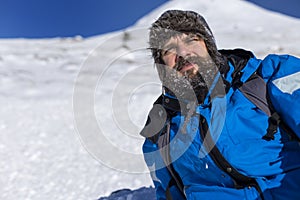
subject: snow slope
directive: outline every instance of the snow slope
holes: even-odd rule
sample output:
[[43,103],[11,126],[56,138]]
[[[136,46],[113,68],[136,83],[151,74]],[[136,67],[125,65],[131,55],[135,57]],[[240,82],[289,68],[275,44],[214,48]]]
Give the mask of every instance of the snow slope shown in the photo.
[[151,180],[142,159],[141,150],[143,139],[138,135],[153,101],[159,93],[160,85],[147,48],[147,28],[164,10],[175,9],[194,10],[204,15],[214,32],[219,48],[233,48],[240,47],[252,50],[259,58],[271,53],[300,55],[300,20],[268,11],[241,0],[206,0],[194,1],[173,0],[138,21],[136,25],[125,30],[86,39],[78,37],[31,40],[22,39],[0,40],[0,131],[0,199],[54,199],[58,200],[93,199],[108,195],[113,191],[123,188],[135,189],[152,185]]

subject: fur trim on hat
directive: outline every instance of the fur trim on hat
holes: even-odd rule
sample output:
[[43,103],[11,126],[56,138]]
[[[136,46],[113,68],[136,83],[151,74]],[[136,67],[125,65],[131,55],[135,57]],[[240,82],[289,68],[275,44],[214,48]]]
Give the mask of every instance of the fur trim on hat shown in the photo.
[[161,15],[152,25],[150,29],[149,38],[149,43],[153,58],[156,64],[164,64],[161,58],[161,50],[163,46],[170,38],[179,34],[186,33],[193,33],[197,35],[203,39],[206,45],[208,52],[212,59],[219,68],[224,61],[222,55],[218,52],[214,37],[211,30],[203,17],[197,13],[193,11],[172,10],[168,10]]

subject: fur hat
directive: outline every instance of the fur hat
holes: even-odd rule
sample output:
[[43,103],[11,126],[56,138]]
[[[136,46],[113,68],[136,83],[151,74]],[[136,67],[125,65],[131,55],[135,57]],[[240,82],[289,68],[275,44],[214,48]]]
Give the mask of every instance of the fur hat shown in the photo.
[[161,15],[152,25],[150,29],[149,38],[149,43],[153,58],[156,64],[164,64],[161,57],[161,50],[166,41],[172,37],[179,34],[184,33],[193,33],[204,39],[208,52],[212,59],[219,68],[223,61],[224,60],[221,54],[218,52],[214,37],[208,25],[203,17],[197,13],[193,11],[172,10],[168,10]]

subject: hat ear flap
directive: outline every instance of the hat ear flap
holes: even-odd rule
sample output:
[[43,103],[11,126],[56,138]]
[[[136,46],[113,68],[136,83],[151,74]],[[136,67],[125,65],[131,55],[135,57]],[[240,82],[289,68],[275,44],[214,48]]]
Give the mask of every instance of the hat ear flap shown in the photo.
[[165,80],[166,76],[166,71],[165,67],[167,67],[163,64],[156,63],[156,67],[159,77],[159,79],[163,82]]

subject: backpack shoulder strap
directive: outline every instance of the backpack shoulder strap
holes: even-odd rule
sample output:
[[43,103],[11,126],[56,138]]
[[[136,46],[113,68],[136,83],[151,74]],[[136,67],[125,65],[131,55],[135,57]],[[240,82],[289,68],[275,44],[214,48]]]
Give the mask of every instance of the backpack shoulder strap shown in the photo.
[[255,73],[248,79],[248,80],[239,87],[239,89],[252,103],[269,116],[271,116],[271,111],[267,97],[266,83],[265,82],[260,76]]
[[166,196],[168,200],[172,200],[172,196],[170,190],[171,186],[176,186],[179,190],[183,198],[185,198],[184,191],[184,186],[180,177],[173,167],[171,162],[169,145],[170,141],[170,133],[171,119],[175,108],[175,111],[179,105],[175,104],[177,103],[169,100],[163,103],[164,97],[162,94],[154,103],[152,108],[148,116],[147,121],[145,126],[140,133],[143,136],[150,140],[154,143],[157,144],[162,158],[171,176],[171,178],[166,189]]
[[261,138],[268,141],[273,140],[276,138],[274,136],[279,126],[287,133],[291,136],[291,140],[299,139],[296,135],[281,119],[279,115],[276,111],[268,97],[267,86],[265,81],[255,72],[251,76],[246,82],[240,85],[238,89],[257,107],[264,112],[265,112],[268,117],[269,117],[268,122],[268,127],[266,131],[266,134]]
[[235,186],[236,189],[240,189],[248,186],[255,187],[259,193],[262,200],[264,199],[262,192],[262,191],[255,178],[249,177],[242,174],[237,171],[224,157],[220,151],[217,147],[213,139],[212,138],[206,119],[201,114],[200,116],[200,120],[199,124],[200,130],[200,134],[203,141],[204,146],[208,149],[211,149],[208,153],[214,162],[219,168],[225,172],[234,180]]
[[173,186],[177,186],[177,187],[181,193],[182,196],[185,197],[184,192],[184,186],[182,181],[179,175],[174,168],[170,157],[170,146],[169,148],[170,140],[170,120],[168,120],[165,131],[162,133],[158,139],[158,145],[160,152],[160,153],[167,168],[171,176],[171,180],[170,180],[168,185],[166,189],[166,196],[168,200],[171,200],[172,198],[171,191],[170,193],[170,188]]
[[233,77],[233,85],[238,88],[249,101],[250,101],[257,107],[264,112],[269,117],[268,122],[268,129],[267,127],[266,134],[261,138],[268,141],[273,140],[276,138],[274,136],[277,131],[280,121],[280,117],[271,104],[270,100],[269,102],[267,91],[267,87],[265,81],[255,72],[244,82],[240,81],[243,72],[239,73],[239,69],[237,70],[235,69],[236,73]]

